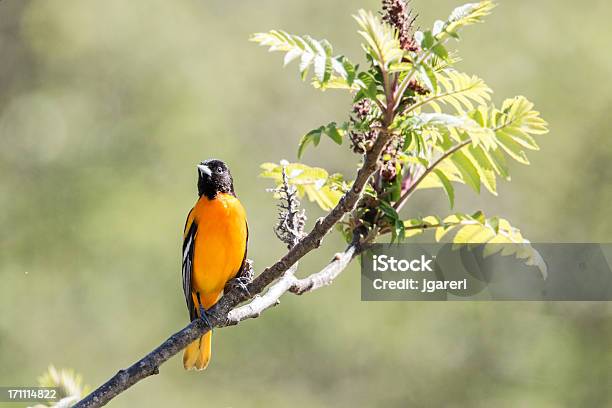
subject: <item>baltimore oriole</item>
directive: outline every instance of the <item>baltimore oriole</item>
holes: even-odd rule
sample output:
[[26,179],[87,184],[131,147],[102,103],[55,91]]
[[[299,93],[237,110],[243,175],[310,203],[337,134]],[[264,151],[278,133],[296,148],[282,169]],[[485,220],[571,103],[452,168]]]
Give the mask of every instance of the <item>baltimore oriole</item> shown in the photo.
[[[208,322],[207,311],[219,300],[227,283],[234,278],[242,268],[246,259],[248,235],[248,229],[245,210],[235,195],[232,176],[226,164],[219,160],[211,159],[200,163],[197,167],[198,171],[198,190],[199,198],[188,215],[184,228],[182,274],[183,289],[191,321],[197,318],[201,318]],[[185,369],[204,370],[211,359],[211,330],[199,339],[187,346],[184,352],[183,361]]]

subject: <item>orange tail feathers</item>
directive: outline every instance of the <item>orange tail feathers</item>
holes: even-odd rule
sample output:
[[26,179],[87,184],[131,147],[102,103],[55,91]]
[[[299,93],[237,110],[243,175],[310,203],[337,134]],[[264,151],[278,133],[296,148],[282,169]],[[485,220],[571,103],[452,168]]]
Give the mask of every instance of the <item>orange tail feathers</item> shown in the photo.
[[210,330],[200,338],[188,345],[185,349],[183,356],[183,364],[185,369],[189,370],[193,369],[198,370],[203,370],[208,366],[211,356],[211,345],[212,333]]

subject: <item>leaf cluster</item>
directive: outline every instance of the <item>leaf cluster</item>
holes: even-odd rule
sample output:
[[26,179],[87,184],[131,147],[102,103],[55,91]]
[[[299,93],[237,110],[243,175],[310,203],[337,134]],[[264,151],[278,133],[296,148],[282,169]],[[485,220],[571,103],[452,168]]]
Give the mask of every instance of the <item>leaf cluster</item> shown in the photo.
[[[455,204],[455,186],[463,183],[479,194],[483,187],[496,196],[498,180],[510,180],[510,161],[528,164],[527,152],[539,149],[536,138],[548,132],[547,124],[527,98],[521,96],[505,99],[498,108],[492,101],[492,89],[476,75],[461,72],[454,67],[459,60],[456,52],[448,49],[449,40],[459,40],[463,28],[483,21],[496,5],[491,0],[483,0],[455,8],[447,19],[436,21],[430,30],[416,31],[412,42],[417,46],[404,49],[398,40],[400,31],[405,34],[407,27],[395,27],[382,21],[374,12],[359,10],[355,16],[368,66],[361,68],[342,55],[334,55],[332,45],[326,40],[316,40],[308,36],[297,36],[278,30],[255,34],[251,39],[275,51],[285,52],[284,65],[298,59],[301,78],[306,79],[312,69],[312,84],[319,89],[337,88],[347,90],[353,97],[353,107],[348,122],[325,124],[308,132],[301,138],[298,148],[298,158],[302,158],[309,146],[318,146],[322,137],[328,137],[340,146],[344,139],[350,139],[355,152],[362,154],[383,134],[392,136],[382,156],[380,169],[372,179],[360,206],[343,225],[343,231],[348,237],[356,227],[367,227],[369,240],[388,232],[396,240],[406,239],[430,229],[436,229],[436,239],[441,239],[453,230],[455,242],[508,243],[523,243],[530,248],[528,241],[504,219],[496,217],[485,219],[478,215],[455,214],[447,217],[432,216],[424,219],[402,219],[401,210],[413,193],[426,188],[442,189],[447,195],[451,209]],[[332,209],[350,185],[341,175],[329,175],[326,170],[292,162],[288,168],[291,183],[296,185],[299,194],[317,202],[323,210]],[[262,175],[280,182],[280,166],[266,162]],[[389,18],[385,21],[408,21],[408,14],[402,18]],[[527,261],[536,262],[533,252]]]

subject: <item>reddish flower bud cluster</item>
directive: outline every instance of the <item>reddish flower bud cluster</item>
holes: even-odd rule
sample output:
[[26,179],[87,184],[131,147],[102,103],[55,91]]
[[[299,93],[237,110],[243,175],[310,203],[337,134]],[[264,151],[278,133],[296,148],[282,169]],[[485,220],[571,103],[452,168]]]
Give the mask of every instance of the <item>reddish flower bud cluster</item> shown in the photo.
[[419,48],[414,38],[413,33],[413,26],[417,17],[408,6],[406,0],[383,0],[382,13],[382,20],[396,28],[399,34],[400,45],[404,50],[417,52]]
[[397,164],[398,162],[397,156],[401,149],[403,141],[399,137],[395,137],[389,141],[383,152],[383,156],[389,156],[389,158],[382,163],[381,170],[381,176],[384,181],[389,182],[393,182],[397,176],[397,172],[398,168]]
[[426,95],[430,93],[429,89],[421,85],[416,79],[411,79],[408,84],[408,88],[414,92],[415,94],[422,95]]
[[[394,137],[387,145],[383,151],[383,155],[389,158],[382,163],[380,175],[382,179],[387,182],[393,182],[397,175],[397,156],[402,147],[402,142],[401,138]],[[375,121],[370,124],[370,129],[366,131],[350,130],[349,135],[352,145],[352,150],[356,153],[363,154],[368,150],[378,137],[380,130],[381,123]],[[372,101],[368,99],[363,99],[353,105],[352,110],[351,122],[356,123],[364,122],[372,112]]]
[[[350,130],[349,135],[352,145],[352,149],[355,153],[364,154],[374,142],[378,136],[379,130],[375,128],[364,132],[356,130]],[[372,108],[372,102],[368,99],[363,99],[353,105],[353,115],[350,122],[357,123],[363,122],[371,112]],[[371,126],[373,127],[380,126],[379,122],[373,122]]]
[[361,121],[365,120],[370,113],[372,108],[372,102],[368,99],[362,99],[353,105],[352,110],[354,116],[357,120]]

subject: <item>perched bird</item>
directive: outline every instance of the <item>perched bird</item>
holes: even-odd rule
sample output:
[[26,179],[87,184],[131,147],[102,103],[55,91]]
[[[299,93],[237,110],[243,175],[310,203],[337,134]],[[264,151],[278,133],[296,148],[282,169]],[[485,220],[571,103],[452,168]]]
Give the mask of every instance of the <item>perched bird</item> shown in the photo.
[[[234,279],[245,263],[247,250],[248,230],[245,210],[236,196],[233,185],[233,179],[227,166],[223,161],[212,159],[201,162],[198,166],[198,190],[199,198],[187,217],[184,230],[182,272],[183,289],[191,321],[201,318],[208,323],[207,311],[219,300],[227,283]],[[211,342],[212,330],[186,347],[182,361],[186,370],[193,369],[202,370],[206,368],[211,358]]]

